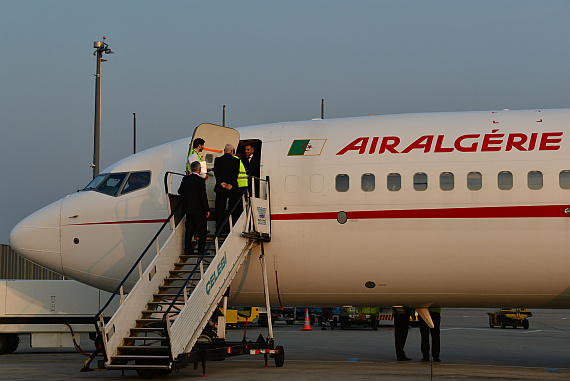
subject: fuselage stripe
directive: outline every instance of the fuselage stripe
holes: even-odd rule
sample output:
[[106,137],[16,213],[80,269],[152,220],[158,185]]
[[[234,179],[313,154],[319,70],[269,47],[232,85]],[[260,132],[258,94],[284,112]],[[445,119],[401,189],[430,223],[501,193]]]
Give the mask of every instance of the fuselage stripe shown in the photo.
[[[490,218],[545,218],[570,217],[570,205],[536,205],[532,206],[485,207],[463,208],[429,209],[382,210],[350,211],[345,211],[348,219],[403,219],[407,218],[414,219],[444,219],[448,218],[459,219]],[[270,218],[274,221],[293,220],[318,220],[337,219],[338,212],[314,212],[310,213],[272,213]]]
[[167,221],[167,219],[155,219],[153,220],[132,220],[118,221],[96,222],[85,223],[73,224],[69,224],[66,226],[76,226],[97,225],[105,225],[126,224],[138,224],[159,223],[163,223]]

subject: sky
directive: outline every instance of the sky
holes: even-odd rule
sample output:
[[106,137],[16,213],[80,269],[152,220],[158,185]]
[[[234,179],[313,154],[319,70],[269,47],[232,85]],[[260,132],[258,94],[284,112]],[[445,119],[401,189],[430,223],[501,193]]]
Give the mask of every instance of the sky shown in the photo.
[[92,178],[95,79],[96,60],[92,43],[104,38],[115,54],[105,56],[102,73],[101,169],[133,153],[133,112],[137,117],[137,151],[191,135],[194,127],[204,122],[222,124],[222,107],[226,104],[226,125],[234,127],[275,122],[303,120],[320,117],[321,99],[325,99],[325,118],[403,113],[546,108],[566,108],[570,99],[570,1],[481,0],[477,1],[436,0],[364,1],[309,0],[265,1],[132,1],[56,1],[0,0],[0,30],[2,37],[0,61],[0,243],[7,244],[11,228],[29,214],[85,186]]

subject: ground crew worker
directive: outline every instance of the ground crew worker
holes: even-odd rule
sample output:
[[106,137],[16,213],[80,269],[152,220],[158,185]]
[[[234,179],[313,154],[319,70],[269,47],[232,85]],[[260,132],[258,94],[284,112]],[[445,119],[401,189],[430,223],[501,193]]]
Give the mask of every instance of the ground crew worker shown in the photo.
[[396,353],[398,361],[407,361],[412,360],[405,355],[404,348],[408,334],[409,325],[410,317],[412,312],[410,308],[400,307],[393,307],[392,311],[394,322],[394,332]]
[[422,362],[430,362],[430,346],[429,337],[431,333],[432,340],[431,351],[434,362],[440,362],[440,330],[441,312],[441,308],[437,307],[429,307],[428,310],[435,328],[430,328],[424,320],[420,317],[419,317],[421,340],[421,350],[423,355]]
[[[204,150],[205,140],[201,138],[195,138],[192,147],[193,147],[187,159],[187,174],[193,173],[190,168],[190,164],[195,161],[202,163],[203,161],[202,156],[199,154]],[[203,178],[207,178],[206,170],[204,169],[200,175]]]

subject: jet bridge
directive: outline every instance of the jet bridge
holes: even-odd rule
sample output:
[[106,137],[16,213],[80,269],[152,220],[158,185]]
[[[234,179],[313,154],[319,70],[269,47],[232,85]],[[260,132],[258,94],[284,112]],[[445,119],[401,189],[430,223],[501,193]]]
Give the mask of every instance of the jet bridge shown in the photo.
[[[243,354],[264,354],[266,365],[268,355],[274,357],[277,366],[283,366],[284,356],[283,347],[274,347],[273,334],[270,321],[267,340],[261,336],[254,342],[229,343],[225,341],[225,321],[223,316],[213,318],[223,297],[224,310],[227,304],[226,292],[234,277],[254,246],[261,245],[262,253],[261,258],[267,308],[269,308],[269,296],[263,244],[271,239],[271,228],[269,208],[269,179],[264,180],[266,193],[258,198],[244,195],[240,201],[244,211],[234,225],[230,214],[239,204],[234,205],[223,225],[215,234],[209,235],[205,252],[194,255],[185,255],[183,250],[184,232],[181,208],[181,196],[171,193],[173,176],[184,176],[170,172],[165,175],[165,188],[168,195],[170,216],[132,267],[108,302],[96,316],[96,325],[99,335],[100,351],[105,355],[105,361],[99,361],[99,368],[122,370],[135,370],[143,377],[164,375],[192,363],[196,366],[201,362],[204,374],[206,360],[223,358]],[[121,303],[117,311],[108,322],[104,322],[104,313],[113,297],[119,297]],[[134,272],[139,272],[139,280],[127,296],[122,288],[126,280]],[[157,238],[168,225],[173,231],[162,247],[158,247]],[[155,250],[155,257],[147,268],[142,269],[141,259]],[[90,362],[96,357],[94,353],[81,371],[89,371]],[[231,231],[226,235],[220,232],[227,223]],[[217,324],[217,331],[211,328]]]

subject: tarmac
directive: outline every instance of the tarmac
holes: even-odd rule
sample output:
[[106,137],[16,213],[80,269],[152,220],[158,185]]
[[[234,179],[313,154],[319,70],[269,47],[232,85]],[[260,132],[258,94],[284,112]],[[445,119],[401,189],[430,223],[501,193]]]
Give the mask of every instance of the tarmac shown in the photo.
[[[278,321],[274,326],[275,345],[283,345],[285,352],[285,365],[278,368],[270,358],[268,367],[264,367],[263,355],[240,356],[216,362],[207,362],[206,377],[211,380],[270,380],[277,379],[314,380],[320,378],[328,380],[445,380],[451,379],[472,380],[570,380],[570,318],[567,310],[534,310],[529,329],[490,328],[488,324],[487,309],[444,309],[442,313],[441,342],[442,340],[441,363],[421,363],[419,328],[410,328],[405,352],[413,361],[395,362],[393,328],[387,321],[376,331],[366,327],[355,327],[345,330],[322,330],[315,324],[309,332],[301,331],[302,323],[290,325]],[[38,379],[59,380],[121,380],[138,377],[135,371],[126,371],[123,377],[120,371],[99,371],[80,373],[86,357],[69,348],[51,349],[29,348],[29,336],[22,335],[22,341],[17,351],[12,354],[0,356],[0,380],[34,380]],[[191,366],[166,376],[167,380],[202,378],[201,366],[196,370]],[[250,325],[247,330],[247,338],[254,341],[260,333],[267,337],[267,328]],[[243,328],[229,329],[228,340],[240,341],[244,335]],[[93,350],[92,341],[82,336],[81,345],[85,351]]]

